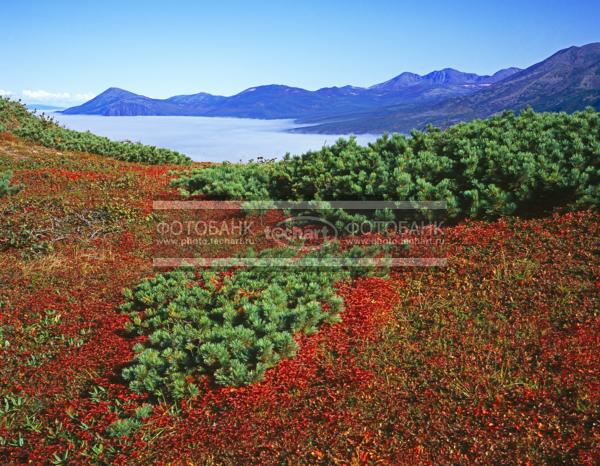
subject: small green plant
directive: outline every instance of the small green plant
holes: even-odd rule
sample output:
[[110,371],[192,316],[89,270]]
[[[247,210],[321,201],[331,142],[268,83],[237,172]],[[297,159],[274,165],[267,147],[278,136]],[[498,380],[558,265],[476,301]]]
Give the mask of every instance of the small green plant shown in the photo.
[[20,225],[10,220],[3,224],[3,236],[0,236],[0,251],[6,250],[12,248],[21,250],[24,258],[30,258],[52,252],[53,248],[51,243],[43,239],[43,235],[37,228],[30,226],[25,223]]
[[140,420],[133,418],[127,418],[123,419],[120,419],[114,422],[109,426],[107,430],[107,434],[111,437],[116,438],[129,437],[133,433],[138,430],[141,425]]
[[8,170],[6,171],[0,171],[0,198],[14,194],[18,193],[22,189],[22,185],[11,185],[12,171]]

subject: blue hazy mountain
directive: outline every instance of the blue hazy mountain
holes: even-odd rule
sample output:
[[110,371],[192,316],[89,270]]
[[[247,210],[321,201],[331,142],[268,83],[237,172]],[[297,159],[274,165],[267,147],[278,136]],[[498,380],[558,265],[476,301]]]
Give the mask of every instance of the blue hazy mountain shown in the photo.
[[163,115],[218,116],[270,119],[289,118],[307,125],[297,131],[335,134],[395,131],[404,132],[430,124],[443,126],[459,121],[488,116],[506,109],[517,110],[530,106],[539,111],[573,111],[590,106],[600,109],[600,42],[584,46],[567,48],[526,69],[507,68],[490,75],[479,75],[447,68],[422,75],[405,72],[389,80],[367,88],[350,86],[324,88],[314,91],[276,84],[253,87],[229,97],[201,93],[175,96],[167,99],[154,99],[117,88],[110,88],[85,104],[65,110],[65,114],[87,114],[112,116],[135,115]]
[[112,116],[159,115],[179,115],[186,114],[186,112],[182,112],[180,104],[168,100],[154,99],[114,87],[111,87],[89,101],[79,106],[68,108],[62,112],[66,114],[80,114]]
[[[205,93],[175,96],[165,99],[155,99],[117,88],[111,87],[91,100],[81,105],[67,109],[62,113],[69,114],[86,114],[112,116],[157,115],[222,116],[270,119],[320,117],[356,111],[362,111],[401,103],[438,101],[445,97],[469,94],[490,84],[494,77],[460,72],[456,70],[446,69],[421,76],[410,73],[404,73],[383,83],[367,88],[349,86],[324,88],[314,91],[282,85],[266,85],[249,88],[231,97],[217,96]],[[516,69],[498,71],[494,76],[503,75],[507,76],[519,70]],[[412,79],[405,79],[408,74]]]

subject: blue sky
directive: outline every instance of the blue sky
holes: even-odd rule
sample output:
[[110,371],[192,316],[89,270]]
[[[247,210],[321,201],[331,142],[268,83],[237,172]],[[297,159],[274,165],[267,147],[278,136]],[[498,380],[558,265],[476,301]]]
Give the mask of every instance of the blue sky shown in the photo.
[[349,84],[366,86],[386,80],[404,71],[423,73],[446,67],[485,74],[510,66],[526,67],[565,47],[600,41],[600,2],[596,0],[572,1],[539,0],[467,1],[338,0],[254,1],[215,0],[211,1],[114,1],[110,0],[46,1],[5,1],[0,7],[0,53],[3,65],[0,72],[0,92],[32,102],[67,105],[82,101],[112,85],[157,98],[204,91],[228,96],[258,84],[279,83],[313,89],[328,86]]

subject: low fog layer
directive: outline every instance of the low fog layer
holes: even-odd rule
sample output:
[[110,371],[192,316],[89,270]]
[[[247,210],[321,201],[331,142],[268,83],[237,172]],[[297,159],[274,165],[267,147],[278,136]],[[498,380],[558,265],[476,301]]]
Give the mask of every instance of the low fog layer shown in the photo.
[[[82,131],[89,130],[94,133],[116,140],[128,140],[168,148],[182,152],[196,161],[209,161],[214,162],[229,161],[233,162],[249,160],[261,156],[267,158],[281,158],[287,152],[296,154],[334,143],[340,136],[333,135],[288,133],[287,130],[298,126],[289,120],[262,120],[231,118],[136,116],[138,117],[113,117],[78,115],[65,115],[54,112],[53,116],[62,124],[71,129]],[[361,135],[356,138],[362,145],[377,139],[372,135]]]

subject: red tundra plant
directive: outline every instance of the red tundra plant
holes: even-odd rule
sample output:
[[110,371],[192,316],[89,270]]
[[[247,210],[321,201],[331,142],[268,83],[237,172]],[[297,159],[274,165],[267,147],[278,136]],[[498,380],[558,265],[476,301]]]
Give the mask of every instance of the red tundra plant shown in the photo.
[[[81,154],[61,153],[3,139],[0,152],[24,190],[0,202],[0,463],[63,464],[299,464],[597,464],[600,460],[598,448],[600,319],[598,239],[600,218],[593,212],[563,213],[540,219],[506,219],[493,222],[466,222],[444,229],[444,241],[434,252],[448,259],[448,266],[393,269],[388,278],[364,278],[337,284],[345,303],[341,322],[299,339],[299,354],[268,371],[264,382],[240,388],[219,388],[199,379],[199,396],[178,402],[152,401],[132,392],[119,375],[143,337],[131,338],[123,330],[128,318],[117,309],[123,302],[122,290],[152,275],[153,234],[159,219],[152,210],[152,198],[177,194],[167,186],[173,167],[145,167]],[[402,254],[417,257],[431,257],[429,246],[416,244]]]

